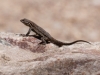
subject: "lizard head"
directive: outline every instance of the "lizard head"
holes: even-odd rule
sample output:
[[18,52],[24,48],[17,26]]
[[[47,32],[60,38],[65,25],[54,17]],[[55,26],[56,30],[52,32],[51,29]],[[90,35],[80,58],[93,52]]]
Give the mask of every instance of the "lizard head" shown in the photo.
[[20,21],[27,26],[29,26],[30,21],[29,20],[24,18],[25,19],[21,19]]

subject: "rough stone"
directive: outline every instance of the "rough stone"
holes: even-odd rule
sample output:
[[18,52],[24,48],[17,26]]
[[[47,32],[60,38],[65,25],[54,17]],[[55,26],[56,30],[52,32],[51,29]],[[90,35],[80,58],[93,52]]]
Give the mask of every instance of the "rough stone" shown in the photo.
[[[55,46],[56,45],[50,44],[46,45],[45,47],[45,51],[41,51],[44,49],[42,48],[41,47],[38,51],[31,51],[30,48],[24,48],[31,43],[31,46],[28,46],[29,47],[33,48],[33,50],[37,49],[34,47],[36,46],[40,47],[38,45],[38,43],[41,41],[33,37],[24,37],[11,33],[0,33],[0,41],[4,41],[4,43],[2,42],[0,42],[0,75],[99,75],[100,73],[100,43],[98,42],[92,43],[91,45],[89,44],[84,43],[80,43],[69,46],[64,46],[60,48]],[[20,43],[20,46],[18,42],[22,42],[23,41],[23,43]],[[25,45],[24,47],[20,47],[23,45]],[[8,41],[11,39],[12,39],[12,41]],[[24,41],[22,40],[24,39]],[[32,45],[33,47],[31,47]]]

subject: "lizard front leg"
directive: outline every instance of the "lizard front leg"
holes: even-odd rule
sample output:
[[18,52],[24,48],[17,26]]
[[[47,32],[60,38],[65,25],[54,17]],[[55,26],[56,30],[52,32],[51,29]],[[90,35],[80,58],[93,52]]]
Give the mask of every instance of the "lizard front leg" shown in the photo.
[[31,30],[31,28],[29,28],[28,33],[27,31],[26,36],[28,36],[30,34]]
[[25,37],[26,36],[32,36],[30,35],[29,35],[31,31],[31,28],[29,28],[28,32],[25,34],[20,34],[20,35]]

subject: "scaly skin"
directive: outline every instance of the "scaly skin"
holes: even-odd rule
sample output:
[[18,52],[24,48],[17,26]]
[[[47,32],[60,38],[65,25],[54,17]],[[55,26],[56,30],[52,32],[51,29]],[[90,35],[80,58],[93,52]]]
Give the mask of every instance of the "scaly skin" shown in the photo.
[[40,43],[42,44],[52,43],[60,47],[64,45],[70,45],[74,44],[78,42],[85,42],[91,44],[87,41],[83,40],[77,40],[73,42],[69,43],[65,43],[57,40],[55,39],[47,32],[42,28],[33,22],[27,19],[21,19],[20,21],[25,25],[29,27],[29,31],[27,32],[26,36],[29,36],[30,32],[32,31],[36,33],[37,34],[33,36],[43,41]]

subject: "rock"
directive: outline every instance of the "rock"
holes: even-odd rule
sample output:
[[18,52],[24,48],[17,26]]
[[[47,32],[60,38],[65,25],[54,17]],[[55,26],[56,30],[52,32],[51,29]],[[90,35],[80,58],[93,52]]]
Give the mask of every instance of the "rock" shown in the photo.
[[[36,38],[31,37],[27,37],[23,36],[25,37],[18,35],[20,34],[6,33],[0,33],[1,37],[0,35],[1,43],[4,43],[6,45],[7,43],[7,45],[11,44],[15,46],[17,46],[23,49],[28,49],[34,52],[44,52],[45,50],[44,51],[45,46],[41,45],[38,44],[42,41],[38,40],[36,40]],[[40,50],[41,47],[42,51],[37,51]]]
[[[41,41],[33,37],[24,37],[17,35],[13,33],[0,33],[0,75],[100,75],[100,43],[98,42],[92,43],[91,45],[86,43],[80,43],[69,46],[57,47],[55,45],[51,44],[45,45],[47,46],[42,45],[38,45],[39,41],[40,43]],[[36,49],[37,47],[41,47],[37,50]]]

